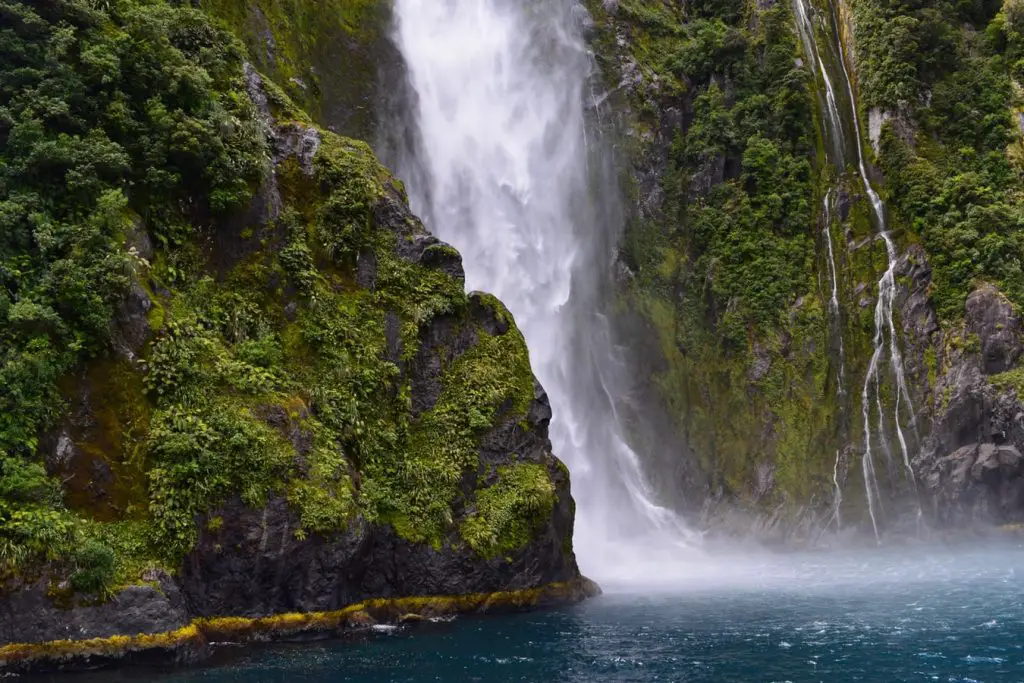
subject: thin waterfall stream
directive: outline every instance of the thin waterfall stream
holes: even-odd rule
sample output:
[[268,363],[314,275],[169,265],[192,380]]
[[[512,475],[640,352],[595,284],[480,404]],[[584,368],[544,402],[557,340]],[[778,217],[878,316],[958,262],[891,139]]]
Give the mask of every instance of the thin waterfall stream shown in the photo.
[[[891,417],[902,457],[902,464],[916,499],[916,489],[907,440],[900,422],[901,409],[905,410],[916,432],[914,411],[907,387],[893,315],[895,291],[895,271],[898,261],[895,245],[889,233],[885,206],[872,184],[866,166],[856,99],[837,22],[837,14],[832,2],[828,2],[829,14],[821,19],[823,33],[830,38],[833,61],[838,64],[838,75],[845,84],[850,131],[845,130],[837,102],[839,98],[818,44],[818,32],[812,20],[813,8],[809,0],[797,0],[794,5],[798,31],[814,72],[819,76],[824,86],[823,109],[826,119],[827,157],[842,177],[848,159],[854,160],[859,179],[870,202],[877,232],[885,245],[887,266],[878,283],[878,297],[874,313],[873,351],[861,390],[861,408],[864,432],[864,448],[862,470],[869,515],[876,541],[880,541],[879,518],[882,500],[874,463],[874,448],[870,407],[873,399],[877,412],[877,437],[886,458],[891,458],[885,434],[886,417],[882,397],[881,357],[888,351],[889,363],[895,383],[895,403]],[[837,190],[833,187],[826,192],[823,204],[823,218],[832,284],[830,304],[834,323],[840,327],[838,386],[843,387],[845,371],[835,259],[831,235],[832,212],[830,203]],[[838,477],[834,476],[837,500],[841,500]],[[922,517],[918,502],[918,520]],[[838,502],[834,516],[838,519]]]
[[555,452],[571,469],[577,508],[575,544],[582,568],[600,578],[632,571],[628,567],[642,562],[647,550],[688,549],[696,538],[672,511],[655,503],[637,455],[630,446],[618,403],[629,395],[628,373],[602,311],[602,292],[623,220],[619,188],[603,140],[587,131],[595,69],[579,29],[578,6],[571,0],[526,4],[512,0],[397,0],[395,41],[404,57],[413,98],[412,125],[419,141],[410,149],[400,150],[396,165],[401,176],[408,179],[411,203],[431,230],[463,252],[468,288],[490,291],[506,303],[526,337],[536,375],[549,395],[554,416],[550,432]]

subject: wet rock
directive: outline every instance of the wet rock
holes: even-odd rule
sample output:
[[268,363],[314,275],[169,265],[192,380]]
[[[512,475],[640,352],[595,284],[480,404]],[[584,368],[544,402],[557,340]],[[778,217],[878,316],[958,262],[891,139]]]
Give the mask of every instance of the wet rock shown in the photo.
[[154,250],[151,238],[144,225],[140,222],[135,222],[132,227],[127,233],[125,239],[125,247],[129,252],[134,254],[147,261],[151,261],[154,256]]
[[1019,518],[1019,510],[1024,501],[1024,458],[1015,446],[988,443],[962,447],[937,461],[924,479],[927,488],[932,495],[935,515],[940,522],[949,526],[959,526],[983,523],[1002,523]]
[[775,466],[771,463],[760,463],[757,468],[756,475],[756,480],[754,486],[754,497],[759,500],[765,497],[771,492],[774,487]]
[[691,180],[689,190],[690,194],[694,196],[706,195],[716,186],[724,182],[725,174],[726,160],[724,155],[720,154],[704,161],[700,167],[694,174]]
[[1015,366],[1021,355],[1022,350],[1021,335],[1021,324],[1011,303],[1000,292],[990,285],[983,285],[977,289],[968,297],[966,305],[966,320],[968,332],[978,335],[981,347],[982,366],[986,374],[995,374],[1006,371]]
[[357,257],[356,278],[357,285],[361,288],[373,291],[376,286],[377,264],[377,258],[374,251],[368,249],[361,252]]
[[766,376],[772,365],[772,356],[769,350],[762,346],[759,342],[755,342],[753,348],[753,358],[748,370],[747,377],[749,381],[754,382],[758,381]]
[[81,452],[66,430],[62,430],[43,441],[44,462],[48,472],[53,473],[67,471],[76,458],[81,457]]
[[0,643],[36,643],[56,640],[101,638],[122,634],[148,634],[169,632],[185,626],[190,620],[180,589],[166,573],[154,573],[155,585],[141,585],[124,588],[107,601],[100,604],[93,604],[96,599],[88,597],[56,599],[46,578],[27,585],[7,584],[0,592]]
[[876,154],[879,154],[879,146],[883,129],[886,124],[890,125],[897,136],[908,145],[913,147],[915,143],[916,128],[912,114],[908,108],[902,107],[896,111],[885,110],[875,107],[869,110],[868,117],[869,140]]
[[[935,520],[944,525],[991,524],[1018,522],[1024,518],[1024,469],[1020,453],[1024,445],[1024,409],[1015,390],[998,388],[989,382],[988,376],[1017,367],[1022,351],[1020,323],[1011,303],[992,285],[982,285],[972,292],[965,303],[964,328],[942,333],[957,343],[951,343],[934,334],[934,344],[945,351],[941,362],[944,369],[935,386],[931,429],[913,463],[924,484]],[[932,327],[911,322],[905,325],[908,341]],[[914,310],[909,296],[903,310]],[[965,342],[972,338],[978,340],[974,346]]]
[[153,305],[148,293],[137,281],[133,281],[127,294],[119,306],[113,320],[112,331],[112,344],[115,351],[119,356],[129,361],[134,361],[139,353],[152,336],[148,315]]

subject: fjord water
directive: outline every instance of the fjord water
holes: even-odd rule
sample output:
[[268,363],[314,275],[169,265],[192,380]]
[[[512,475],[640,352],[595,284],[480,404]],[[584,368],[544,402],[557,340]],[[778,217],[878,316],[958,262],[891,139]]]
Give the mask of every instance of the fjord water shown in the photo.
[[653,501],[637,455],[629,444],[621,411],[629,398],[629,375],[602,310],[614,265],[614,247],[625,222],[612,148],[592,123],[597,114],[590,89],[597,80],[581,31],[581,9],[575,0],[395,0],[396,40],[408,71],[410,109],[396,126],[412,129],[389,161],[406,180],[412,206],[431,230],[463,254],[468,288],[496,294],[509,308],[526,338],[534,371],[549,396],[553,413],[550,433],[555,453],[569,466],[577,509],[574,544],[583,570],[599,580],[636,571],[636,561],[653,548],[687,551],[691,536],[675,515]]
[[[104,674],[95,680],[152,680],[164,683],[211,683],[385,681],[572,681],[963,681],[1024,681],[1024,550],[1017,543],[984,548],[915,546],[810,554],[706,551],[673,513],[655,503],[627,434],[621,408],[629,396],[628,374],[604,314],[604,294],[623,217],[610,145],[596,135],[592,61],[581,38],[576,4],[570,0],[396,0],[396,41],[407,63],[411,98],[403,145],[389,161],[407,181],[412,205],[432,229],[464,254],[468,287],[489,290],[507,303],[525,334],[536,373],[549,394],[554,412],[551,433],[555,451],[570,466],[578,509],[575,545],[583,571],[601,581],[606,594],[571,608],[372,629],[352,639],[250,649],[222,648],[217,666],[159,677],[150,672]],[[843,93],[831,92],[829,110],[838,129],[849,106]]]
[[214,667],[157,677],[150,672],[102,673],[78,683],[141,681],[162,683],[298,683],[471,681],[500,682],[733,682],[867,682],[922,681],[995,683],[1024,681],[1024,549],[1017,545],[995,547],[959,548],[920,547],[827,554],[722,557],[715,568],[664,591],[637,586],[626,592],[614,591],[572,608],[513,615],[466,618],[370,632],[353,640],[271,646],[256,650],[226,649]]

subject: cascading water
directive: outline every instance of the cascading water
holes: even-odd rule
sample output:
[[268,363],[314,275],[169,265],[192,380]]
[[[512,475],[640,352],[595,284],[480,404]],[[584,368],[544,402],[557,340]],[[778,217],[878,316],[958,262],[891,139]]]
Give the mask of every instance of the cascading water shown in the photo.
[[[911,425],[916,429],[913,406],[907,388],[893,316],[893,302],[895,295],[895,270],[898,258],[889,232],[884,204],[872,185],[866,168],[855,96],[838,30],[835,10],[830,1],[831,21],[825,21],[824,33],[830,37],[839,76],[845,84],[848,110],[852,127],[851,135],[844,132],[835,90],[818,46],[817,32],[811,18],[810,0],[796,0],[795,9],[798,30],[814,69],[821,76],[824,86],[824,109],[827,119],[826,132],[832,152],[829,159],[841,175],[845,170],[846,159],[853,158],[861,182],[871,204],[877,230],[886,247],[887,267],[878,284],[879,293],[874,313],[873,352],[864,381],[861,397],[862,416],[864,424],[864,450],[862,468],[869,513],[876,541],[880,539],[877,515],[881,506],[881,497],[874,465],[870,405],[873,394],[878,413],[878,438],[888,459],[889,451],[884,434],[884,412],[881,388],[881,363],[887,345],[891,370],[896,383],[895,402],[892,418],[906,473],[916,496],[916,486],[907,443],[900,420],[901,400],[905,400]],[[827,240],[833,283],[832,308],[838,317],[837,285],[830,232]],[[830,189],[825,199],[825,211],[829,212],[828,201],[834,190]],[[826,232],[829,228],[830,217],[826,222]],[[918,503],[918,520],[922,514]]]
[[823,232],[827,247],[831,285],[830,308],[838,346],[839,369],[837,375],[837,393],[841,396],[845,394],[845,352],[842,331],[841,311],[838,297],[839,293],[838,276],[831,232],[835,204],[837,192],[834,188],[830,188],[824,197],[822,211],[823,221]]
[[536,375],[549,394],[554,415],[550,432],[555,451],[571,469],[578,508],[575,543],[583,570],[607,579],[643,557],[647,549],[685,546],[692,536],[674,513],[654,503],[636,455],[628,444],[617,404],[628,391],[623,365],[601,312],[603,279],[611,270],[614,245],[623,222],[617,183],[602,141],[587,141],[587,94],[594,68],[578,28],[580,10],[572,0],[527,3],[520,0],[396,0],[396,42],[404,57],[413,93],[413,119],[418,141],[411,149],[400,150],[394,163],[408,182],[413,208],[436,233],[463,253],[468,287],[491,291],[506,303],[526,337]]

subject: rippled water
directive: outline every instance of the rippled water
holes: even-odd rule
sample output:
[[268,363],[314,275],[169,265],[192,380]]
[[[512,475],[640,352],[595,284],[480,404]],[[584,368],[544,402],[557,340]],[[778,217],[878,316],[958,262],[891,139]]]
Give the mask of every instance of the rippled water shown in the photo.
[[469,618],[393,631],[380,631],[358,639],[236,651],[218,666],[163,676],[144,671],[118,675],[104,674],[96,680],[142,680],[164,683],[211,683],[385,681],[625,681],[641,683],[661,681],[1024,681],[1024,551],[1019,547],[962,550],[922,548],[825,555],[788,556],[757,560],[738,556],[687,577],[687,585],[661,591],[610,587],[604,596],[572,608],[510,616]]

